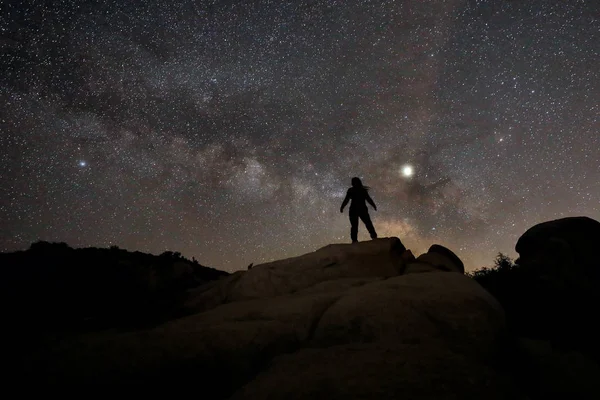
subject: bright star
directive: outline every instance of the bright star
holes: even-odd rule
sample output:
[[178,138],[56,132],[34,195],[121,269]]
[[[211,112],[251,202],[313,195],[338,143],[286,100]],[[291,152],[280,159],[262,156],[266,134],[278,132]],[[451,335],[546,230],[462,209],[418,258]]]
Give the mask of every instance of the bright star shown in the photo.
[[81,161],[79,161],[79,166],[81,167],[85,167],[87,166],[87,162],[83,160]]
[[407,178],[412,177],[414,173],[414,170],[412,166],[410,165],[404,165],[401,170],[402,176],[406,177]]

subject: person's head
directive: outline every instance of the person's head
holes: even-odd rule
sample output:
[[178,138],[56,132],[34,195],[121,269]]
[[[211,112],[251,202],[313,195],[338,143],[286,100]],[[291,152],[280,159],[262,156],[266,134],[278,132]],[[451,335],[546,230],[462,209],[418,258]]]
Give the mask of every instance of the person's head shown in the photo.
[[361,181],[360,178],[356,177],[353,177],[351,181],[352,186],[356,188],[362,188],[363,186]]

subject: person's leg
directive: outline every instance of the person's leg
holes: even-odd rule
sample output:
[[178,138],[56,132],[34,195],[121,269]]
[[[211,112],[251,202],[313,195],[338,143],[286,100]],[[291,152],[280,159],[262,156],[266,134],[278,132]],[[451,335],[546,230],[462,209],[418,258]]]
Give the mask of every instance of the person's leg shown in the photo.
[[362,220],[366,227],[369,233],[371,238],[373,239],[377,238],[377,234],[370,218],[368,211],[365,211],[360,214],[361,221]]
[[352,213],[352,211],[349,215],[351,226],[351,238],[352,242],[357,242],[358,225],[359,215],[356,213]]

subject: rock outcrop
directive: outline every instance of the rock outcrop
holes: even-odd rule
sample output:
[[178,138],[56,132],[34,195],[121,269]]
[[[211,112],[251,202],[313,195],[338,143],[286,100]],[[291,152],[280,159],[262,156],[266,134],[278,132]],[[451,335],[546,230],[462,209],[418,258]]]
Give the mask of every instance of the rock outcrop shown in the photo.
[[15,369],[21,377],[35,374],[38,388],[42,386],[56,388],[76,382],[80,385],[112,387],[128,386],[143,390],[160,387],[201,388],[204,398],[266,399],[353,398],[512,399],[520,396],[509,378],[497,368],[505,333],[505,315],[497,300],[474,281],[462,273],[462,261],[443,246],[433,246],[427,254],[414,258],[397,238],[384,238],[361,243],[331,245],[303,256],[255,266],[212,283],[202,291],[191,292],[188,308],[198,313],[143,331],[98,333],[59,343],[42,353],[31,353]]
[[588,217],[580,216],[578,217],[568,217],[540,223],[528,229],[517,241],[515,249],[519,254],[518,264],[531,268],[541,267],[548,269],[576,269],[581,273],[589,274],[600,277],[600,259],[597,255],[597,247],[600,242],[600,222]]
[[600,260],[597,255],[597,246],[600,241],[600,222],[587,217],[569,217],[540,223],[530,228],[520,237],[515,247],[520,256],[516,265],[507,262],[499,268],[479,272],[474,278],[499,300],[507,315],[507,326],[511,337],[516,338],[507,353],[509,362],[522,390],[533,399],[541,399],[567,397],[573,399],[600,399],[600,329],[595,316],[600,306]]
[[522,321],[521,325],[531,338],[546,340],[558,351],[580,352],[600,363],[600,345],[598,338],[600,331],[596,318],[592,317],[600,307],[600,259],[597,254],[600,241],[600,222],[588,217],[579,216],[558,219],[540,223],[530,228],[518,239],[515,248],[519,255],[518,263],[522,270],[520,280],[521,285],[529,288],[529,297],[525,294],[521,296],[518,307],[507,306],[514,315]]
[[210,286],[200,288],[190,296],[187,306],[198,312],[226,302],[273,297],[296,292],[324,282],[330,282],[342,279],[373,277],[390,277],[402,274],[405,265],[401,255],[407,250],[398,238],[384,238],[355,244],[332,244],[311,253],[291,258],[253,266],[250,270],[239,272]]
[[458,272],[462,274],[465,272],[464,265],[458,256],[444,246],[434,244],[428,249],[427,253],[422,254],[417,258],[413,260],[409,257],[405,256],[403,258],[407,266],[405,272],[406,273],[442,271],[451,271]]

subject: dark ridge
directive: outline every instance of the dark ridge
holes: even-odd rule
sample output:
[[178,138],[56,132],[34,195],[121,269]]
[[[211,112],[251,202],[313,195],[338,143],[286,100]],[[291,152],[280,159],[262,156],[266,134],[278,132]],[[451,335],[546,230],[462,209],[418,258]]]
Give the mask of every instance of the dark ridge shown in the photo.
[[194,259],[190,261],[177,252],[168,251],[158,255],[128,251],[114,246],[110,248],[71,248],[65,243],[53,243],[40,241],[32,244],[28,250],[9,253],[0,253],[0,289],[3,299],[4,316],[12,323],[16,332],[42,333],[71,331],[77,332],[111,328],[132,329],[154,325],[166,320],[183,316],[183,306],[188,290],[228,275],[223,271],[201,265]]

